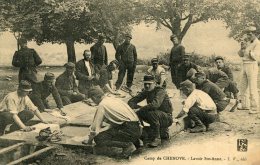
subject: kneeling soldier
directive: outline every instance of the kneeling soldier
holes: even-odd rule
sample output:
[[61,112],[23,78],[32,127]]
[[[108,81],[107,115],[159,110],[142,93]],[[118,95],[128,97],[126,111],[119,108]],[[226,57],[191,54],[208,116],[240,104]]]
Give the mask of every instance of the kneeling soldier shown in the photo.
[[[94,139],[96,146],[101,147],[116,147],[123,148],[122,156],[125,158],[131,157],[132,152],[136,150],[134,143],[138,142],[141,135],[141,126],[137,115],[126,103],[121,100],[117,98],[105,96],[101,88],[95,87],[90,89],[89,93],[90,97],[98,106],[93,122],[90,128],[90,132],[89,139],[83,142],[83,144],[91,144]],[[102,123],[105,122],[109,125],[102,129]]]
[[55,79],[55,75],[53,73],[47,72],[44,77],[44,80],[35,84],[31,87],[33,87],[32,95],[31,93],[29,96],[32,101],[38,108],[42,113],[45,109],[50,109],[50,107],[47,100],[46,100],[49,95],[52,94],[53,97],[57,105],[57,106],[61,112],[62,116],[66,114],[62,111],[63,107],[62,101],[58,91],[54,84]]
[[195,122],[195,127],[190,130],[191,133],[204,132],[209,128],[209,124],[210,124],[216,121],[217,117],[217,112],[216,110],[217,108],[214,102],[208,94],[200,90],[196,89],[195,88],[195,84],[193,84],[190,80],[186,80],[180,84],[180,89],[187,98],[184,102],[184,104],[181,112],[177,115],[176,119],[183,117],[187,113],[189,118]]
[[[168,128],[168,127],[172,125],[173,120],[172,118],[172,114],[173,108],[168,95],[167,94],[167,93],[163,87],[156,86],[155,78],[151,75],[145,75],[144,78],[144,90],[136,96],[129,100],[128,103],[132,109],[140,109],[136,112],[140,120],[149,123],[154,135],[153,140],[149,145],[151,147],[156,147],[161,144],[161,138],[168,139],[169,139]],[[137,104],[143,100],[146,99],[147,103],[148,104],[142,107],[138,105]]]

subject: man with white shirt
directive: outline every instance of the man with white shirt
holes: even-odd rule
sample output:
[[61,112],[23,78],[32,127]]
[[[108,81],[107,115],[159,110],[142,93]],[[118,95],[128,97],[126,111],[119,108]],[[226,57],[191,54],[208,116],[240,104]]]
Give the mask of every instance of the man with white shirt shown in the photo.
[[14,130],[22,129],[25,131],[29,131],[33,130],[31,126],[27,126],[24,124],[33,118],[34,114],[39,118],[41,122],[46,123],[43,119],[37,107],[32,103],[30,99],[27,95],[32,91],[31,85],[28,81],[24,80],[21,80],[18,87],[18,90],[14,92],[10,92],[10,93],[6,95],[0,104],[0,136],[4,134],[5,129],[8,124],[12,124],[10,128],[11,131],[16,131]]
[[151,61],[152,65],[147,71],[147,75],[151,75],[154,76],[155,80],[155,81],[157,84],[158,85],[164,88],[166,88],[166,76],[165,69],[157,64],[159,63],[158,58],[153,58]]
[[245,30],[245,31],[247,35],[247,41],[249,42],[245,42],[241,45],[241,49],[238,53],[240,57],[241,57],[243,62],[243,66],[241,84],[241,90],[242,98],[242,105],[241,109],[250,109],[249,113],[252,114],[259,113],[259,97],[257,85],[258,69],[258,64],[257,60],[260,56],[260,45],[259,41],[254,33],[256,29],[253,27],[251,27]]
[[79,80],[78,88],[80,93],[86,94],[85,95],[87,99],[88,97],[88,92],[91,87],[93,87],[99,78],[99,77],[94,68],[94,66],[91,61],[91,54],[90,50],[85,50],[83,54],[84,58],[76,63],[76,68],[75,75],[77,80]]
[[[117,98],[104,95],[104,93],[101,88],[95,87],[90,89],[89,93],[92,100],[98,105],[97,110],[90,128],[90,133],[88,139],[82,142],[84,144],[92,144],[93,139],[95,142],[97,147],[116,147],[124,149],[121,154],[123,158],[128,158],[136,150],[136,146],[133,144],[138,144],[140,136],[141,136],[142,130],[138,117],[134,110],[130,108],[128,104]],[[105,122],[109,125],[103,128],[102,127],[103,122]]]
[[210,124],[216,121],[217,117],[217,108],[214,102],[208,94],[200,90],[196,89],[195,88],[195,84],[193,84],[190,80],[186,80],[180,84],[180,89],[187,98],[184,102],[182,110],[178,115],[176,118],[180,118],[187,114],[190,119],[194,121],[195,125],[196,126],[189,131],[192,133],[204,132],[209,129],[209,124]]

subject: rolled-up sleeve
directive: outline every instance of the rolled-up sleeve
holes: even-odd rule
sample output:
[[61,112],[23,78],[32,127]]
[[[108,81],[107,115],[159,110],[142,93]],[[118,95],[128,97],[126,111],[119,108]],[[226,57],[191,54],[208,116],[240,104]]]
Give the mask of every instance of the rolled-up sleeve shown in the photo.
[[28,96],[26,96],[25,99],[25,105],[28,109],[32,111],[36,111],[38,109],[32,102]]
[[196,103],[196,95],[194,95],[193,93],[189,95],[185,101],[183,107],[183,112],[184,110],[187,114],[188,113],[190,108]]

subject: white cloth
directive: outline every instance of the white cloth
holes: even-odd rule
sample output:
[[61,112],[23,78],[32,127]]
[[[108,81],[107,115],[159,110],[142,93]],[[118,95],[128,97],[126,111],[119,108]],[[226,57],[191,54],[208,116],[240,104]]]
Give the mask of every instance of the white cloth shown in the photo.
[[195,105],[199,107],[200,109],[205,110],[209,110],[216,111],[217,108],[214,102],[210,96],[206,93],[200,90],[196,89],[194,89],[192,93],[188,96],[186,100],[184,101],[183,110],[184,111],[187,113],[189,112],[189,109]]
[[99,104],[92,124],[90,128],[92,132],[96,132],[96,133],[100,132],[102,124],[102,123],[104,120],[108,122],[110,124],[117,124],[119,125],[125,123],[123,122],[132,121],[139,121],[138,117],[134,111],[130,108],[128,104],[124,102],[120,99],[112,97],[109,97],[105,96],[101,102]]
[[28,96],[23,97],[19,97],[17,91],[13,92],[12,92],[6,95],[0,104],[0,112],[2,111],[6,111],[11,113],[13,114],[17,114],[22,111],[26,109],[33,111],[36,111],[38,109],[32,102]]
[[90,63],[89,61],[85,61],[85,65],[89,74],[89,76],[91,76],[93,72],[91,68]]
[[154,71],[153,67],[151,67],[147,70],[147,74],[149,75],[153,75],[155,77],[155,81],[160,84],[161,83],[163,83],[160,81],[164,81],[166,78],[166,76],[165,69],[160,66],[157,66],[159,67],[155,70]]

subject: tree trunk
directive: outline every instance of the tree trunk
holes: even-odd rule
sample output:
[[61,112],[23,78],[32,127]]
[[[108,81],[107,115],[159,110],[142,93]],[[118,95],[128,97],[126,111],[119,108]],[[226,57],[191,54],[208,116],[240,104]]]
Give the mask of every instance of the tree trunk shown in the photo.
[[74,43],[75,41],[71,39],[67,39],[66,44],[67,50],[68,62],[71,62],[76,63],[76,59],[75,50]]

